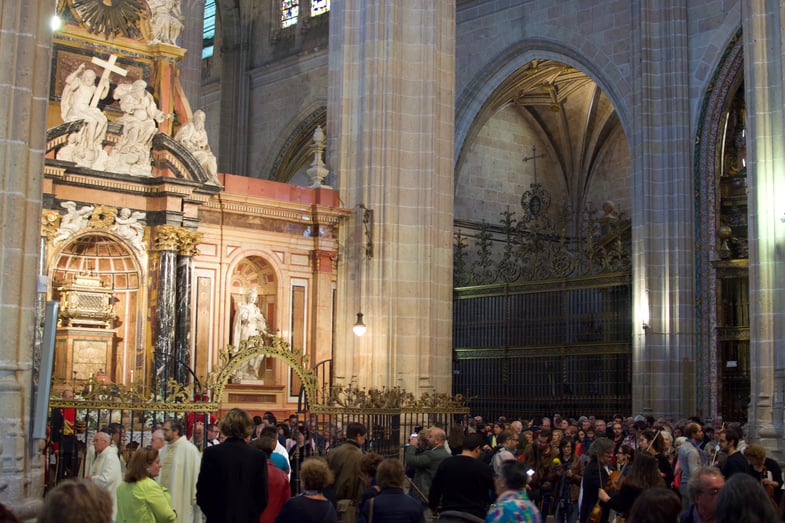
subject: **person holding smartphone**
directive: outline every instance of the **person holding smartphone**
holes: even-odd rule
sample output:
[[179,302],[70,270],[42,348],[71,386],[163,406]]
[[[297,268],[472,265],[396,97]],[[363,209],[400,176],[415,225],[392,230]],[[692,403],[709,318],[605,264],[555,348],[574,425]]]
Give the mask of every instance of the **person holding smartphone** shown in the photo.
[[[445,448],[446,434],[444,430],[435,426],[428,431],[426,440],[422,441],[417,433],[411,434],[410,443],[405,450],[405,465],[414,469],[414,477],[412,483],[411,495],[427,505],[431,484],[440,464],[451,455]],[[418,453],[418,447],[426,450]]]

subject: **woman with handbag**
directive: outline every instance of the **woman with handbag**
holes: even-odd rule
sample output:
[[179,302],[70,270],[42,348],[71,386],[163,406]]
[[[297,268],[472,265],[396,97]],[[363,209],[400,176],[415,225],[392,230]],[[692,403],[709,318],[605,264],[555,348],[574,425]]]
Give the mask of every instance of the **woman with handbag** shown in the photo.
[[600,490],[608,486],[609,475],[606,467],[611,463],[614,447],[613,441],[608,438],[597,438],[588,449],[589,462],[586,466],[583,478],[579,517],[580,523],[608,523],[609,507],[600,501]]

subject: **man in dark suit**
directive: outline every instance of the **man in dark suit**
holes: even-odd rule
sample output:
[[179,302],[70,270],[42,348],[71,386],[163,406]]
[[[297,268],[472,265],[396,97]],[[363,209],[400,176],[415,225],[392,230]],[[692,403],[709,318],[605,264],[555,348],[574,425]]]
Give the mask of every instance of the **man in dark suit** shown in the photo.
[[227,439],[221,444],[209,447],[204,450],[197,485],[196,499],[208,523],[246,523],[257,522],[268,501],[268,481],[266,459],[264,452],[247,444],[255,424],[247,412],[241,409],[231,409],[221,422],[221,430]]

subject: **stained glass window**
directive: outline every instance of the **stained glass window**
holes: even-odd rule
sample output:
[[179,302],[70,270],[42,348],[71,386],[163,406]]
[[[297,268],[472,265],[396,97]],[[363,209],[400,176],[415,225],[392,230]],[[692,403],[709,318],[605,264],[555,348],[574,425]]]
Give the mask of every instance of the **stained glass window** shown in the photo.
[[281,27],[284,28],[292,26],[297,24],[299,13],[299,0],[281,0]]
[[327,12],[330,10],[330,0],[312,0],[311,5],[311,16],[318,16]]
[[206,0],[204,8],[203,39],[202,60],[213,56],[214,52],[215,29],[216,19],[216,5],[215,0]]

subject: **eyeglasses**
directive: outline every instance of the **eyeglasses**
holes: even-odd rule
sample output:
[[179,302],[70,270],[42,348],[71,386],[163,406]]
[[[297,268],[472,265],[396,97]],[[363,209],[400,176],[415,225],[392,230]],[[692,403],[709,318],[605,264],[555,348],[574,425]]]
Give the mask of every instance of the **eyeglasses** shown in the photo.
[[717,496],[720,490],[721,489],[716,488],[712,488],[710,489],[705,489],[701,491],[701,494],[706,494],[712,497],[713,497]]

